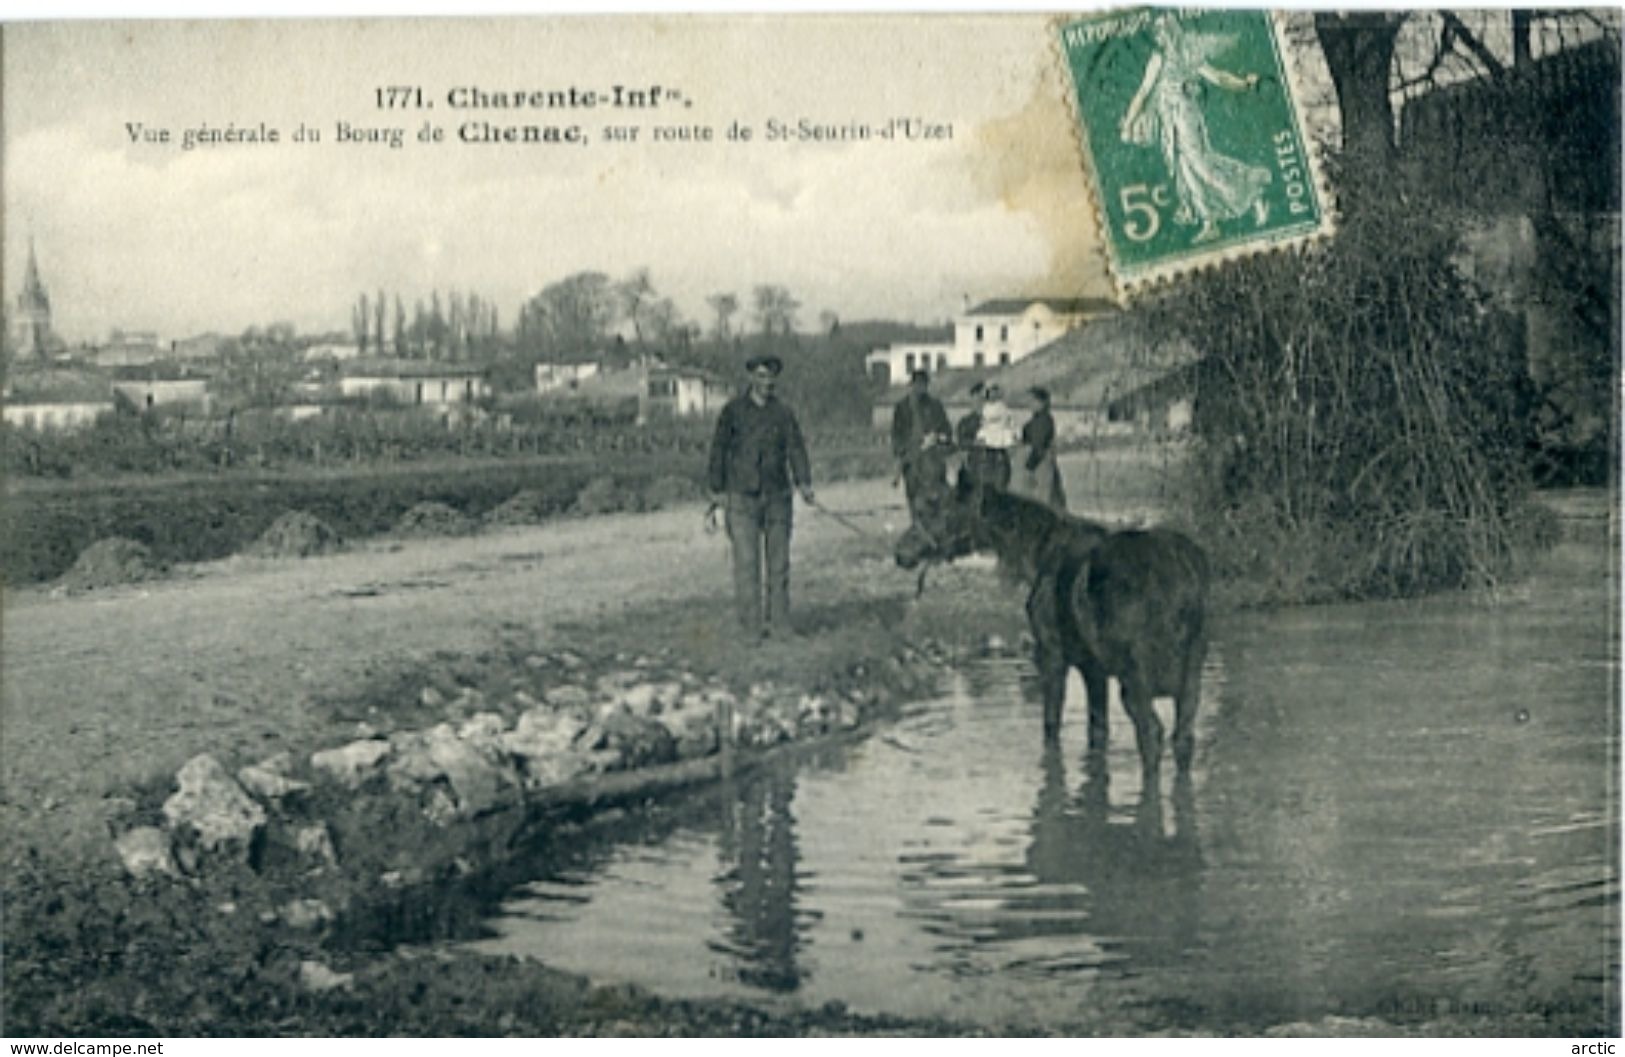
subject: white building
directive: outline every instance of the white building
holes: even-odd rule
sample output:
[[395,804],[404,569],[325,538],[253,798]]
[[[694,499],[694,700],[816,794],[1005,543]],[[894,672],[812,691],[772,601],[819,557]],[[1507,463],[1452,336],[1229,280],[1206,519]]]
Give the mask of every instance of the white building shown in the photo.
[[967,309],[955,318],[953,342],[945,344],[900,344],[876,350],[865,359],[867,371],[886,385],[905,383],[913,369],[937,371],[1006,366],[1015,363],[1088,321],[1117,311],[1114,303],[1096,298],[993,299]]
[[738,392],[739,388],[701,369],[668,367],[651,369],[648,374],[641,411],[645,419],[650,413],[686,417],[715,415]]
[[535,385],[537,393],[546,393],[564,389],[573,389],[578,387],[582,382],[599,374],[601,367],[597,362],[588,361],[576,363],[539,363],[535,365]]
[[208,375],[183,367],[178,368],[167,365],[133,366],[115,370],[112,388],[139,411],[164,406],[191,405],[207,410],[210,400]]
[[456,404],[469,403],[490,395],[491,387],[481,367],[385,358],[371,358],[347,363],[339,379],[339,387],[342,397],[353,398],[384,394],[401,405],[445,407]]
[[4,423],[17,428],[42,431],[72,430],[92,424],[100,415],[113,413],[114,406],[111,400],[69,400],[40,399],[17,403],[8,400],[3,409]]

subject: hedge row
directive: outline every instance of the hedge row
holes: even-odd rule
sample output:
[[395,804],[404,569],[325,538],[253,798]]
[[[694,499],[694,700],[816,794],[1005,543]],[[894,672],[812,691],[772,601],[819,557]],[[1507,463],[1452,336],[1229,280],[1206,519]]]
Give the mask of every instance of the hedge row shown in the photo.
[[[60,577],[92,542],[118,536],[147,545],[156,560],[166,563],[216,560],[245,550],[286,511],[299,510],[315,516],[348,541],[390,533],[407,511],[422,503],[442,503],[471,519],[480,520],[521,493],[535,518],[657,508],[682,499],[681,481],[691,482],[693,496],[701,492],[704,470],[703,454],[682,452],[625,459],[607,456],[449,463],[430,467],[370,468],[341,472],[302,471],[279,474],[232,473],[149,479],[66,483],[17,490],[7,497],[0,548],[0,575],[11,585],[45,582]],[[815,476],[823,482],[888,473],[889,462],[882,448],[825,452],[815,455]]]

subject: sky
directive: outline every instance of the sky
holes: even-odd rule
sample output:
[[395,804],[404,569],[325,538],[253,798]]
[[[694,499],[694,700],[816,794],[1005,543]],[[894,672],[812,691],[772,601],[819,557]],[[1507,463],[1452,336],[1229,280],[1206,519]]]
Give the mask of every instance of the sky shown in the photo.
[[[358,294],[383,289],[413,300],[453,288],[495,300],[508,326],[525,297],[580,269],[619,278],[641,267],[688,318],[707,320],[706,296],[779,282],[801,300],[803,327],[828,309],[843,319],[945,320],[970,299],[1027,294],[1103,296],[1109,288],[1046,16],[844,16],[739,16],[465,20],[37,23],[7,25],[4,38],[4,257],[7,301],[15,297],[31,238],[52,299],[55,330],[72,343],[102,339],[115,327],[177,337],[288,320],[305,332],[346,329]],[[452,109],[451,90],[611,90],[616,85],[678,91],[656,110]],[[902,116],[952,128],[952,137],[911,142],[766,143],[765,122],[879,125]],[[468,120],[510,124],[582,124],[587,146],[472,145],[453,142]],[[185,129],[260,126],[278,127],[284,142],[178,149]],[[405,146],[335,142],[337,124],[404,130]],[[378,88],[419,85],[432,110],[379,109]],[[648,143],[653,126],[712,128],[713,143]],[[607,124],[644,125],[633,145],[605,141]],[[169,143],[132,142],[131,125],[170,130]],[[735,120],[756,128],[750,145],[722,138]],[[450,143],[415,143],[425,121],[442,127]],[[301,122],[322,134],[318,144],[289,142]]]

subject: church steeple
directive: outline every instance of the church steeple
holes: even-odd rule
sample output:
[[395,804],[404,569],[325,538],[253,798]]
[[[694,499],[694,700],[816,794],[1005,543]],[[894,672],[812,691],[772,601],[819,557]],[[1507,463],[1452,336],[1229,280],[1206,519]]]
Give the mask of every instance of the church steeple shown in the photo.
[[13,339],[18,352],[25,357],[43,359],[48,356],[51,330],[51,308],[48,292],[40,277],[34,241],[31,235],[29,242],[29,252],[21,290],[18,295],[13,316]]

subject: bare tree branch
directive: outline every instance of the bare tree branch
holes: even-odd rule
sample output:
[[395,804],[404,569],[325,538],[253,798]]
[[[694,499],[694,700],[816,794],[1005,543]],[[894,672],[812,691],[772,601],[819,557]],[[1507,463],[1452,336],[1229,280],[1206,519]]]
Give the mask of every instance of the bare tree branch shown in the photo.
[[1453,11],[1443,10],[1438,13],[1441,19],[1447,27],[1452,27],[1456,36],[1483,64],[1492,77],[1499,78],[1505,74],[1505,66],[1460,19]]
[[1440,68],[1449,56],[1454,46],[1455,36],[1454,28],[1449,22],[1441,21],[1440,35],[1434,50],[1432,59],[1426,71],[1418,77],[1403,81],[1395,89],[1402,92],[1422,84],[1432,84]]

